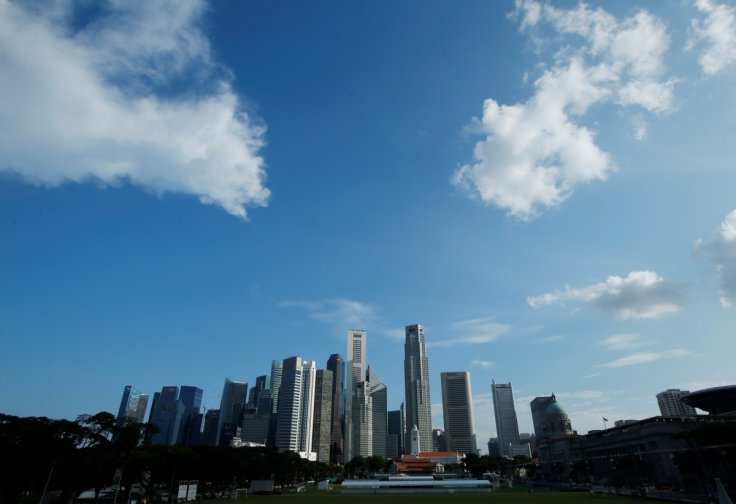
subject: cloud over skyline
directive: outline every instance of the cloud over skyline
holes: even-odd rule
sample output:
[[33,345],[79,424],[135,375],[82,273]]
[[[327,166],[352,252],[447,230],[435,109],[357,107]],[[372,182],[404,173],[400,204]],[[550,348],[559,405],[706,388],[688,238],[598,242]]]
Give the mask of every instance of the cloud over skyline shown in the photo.
[[581,123],[583,117],[592,106],[608,102],[624,107],[636,106],[640,112],[632,118],[635,138],[640,140],[646,137],[646,123],[640,110],[659,115],[673,112],[675,78],[665,76],[663,58],[669,47],[669,37],[663,22],[644,9],[621,21],[600,8],[593,10],[581,3],[577,8],[566,10],[532,0],[519,0],[511,17],[519,20],[521,32],[529,34],[543,53],[552,52],[552,43],[536,33],[538,25],[548,24],[561,36],[572,38],[569,45],[562,45],[552,57],[553,62],[534,83],[534,94],[526,101],[506,106],[491,98],[485,99],[482,117],[474,124],[484,137],[476,143],[473,154],[474,162],[460,166],[452,175],[452,182],[472,197],[478,197],[483,203],[505,209],[508,215],[524,220],[533,219],[545,209],[554,208],[570,197],[580,184],[605,180],[616,168],[612,156],[596,144],[596,130]]
[[35,10],[32,5],[2,1],[0,5],[0,42],[5,52],[0,61],[0,91],[5,98],[0,104],[0,128],[6,133],[0,160],[0,170],[16,172],[31,183],[53,187],[70,182],[93,182],[104,185],[133,184],[160,195],[168,192],[194,195],[201,203],[217,205],[234,215],[245,219],[247,206],[265,206],[271,193],[265,186],[265,163],[260,153],[264,144],[265,126],[248,114],[231,87],[227,70],[213,62],[208,40],[201,27],[206,4],[196,1],[172,5],[165,2],[100,2],[97,15],[85,25],[75,25],[74,4],[58,3],[52,8]]
[[459,321],[452,324],[450,330],[455,336],[451,338],[442,340],[434,340],[427,343],[427,347],[449,347],[457,345],[476,345],[488,343],[493,341],[510,330],[511,326],[507,324],[498,323],[492,318],[486,317],[478,318]]
[[606,313],[622,320],[658,318],[666,314],[678,311],[684,304],[684,297],[679,286],[666,281],[653,271],[632,271],[626,277],[609,276],[606,281],[578,288],[566,287],[562,290],[557,290],[537,296],[528,297],[527,302],[533,308],[537,309],[544,306],[574,302],[590,303]]
[[656,352],[646,352],[634,353],[607,363],[600,365],[600,367],[614,368],[634,365],[645,364],[664,359],[670,359],[683,357],[691,355],[693,353],[687,349],[680,348]]

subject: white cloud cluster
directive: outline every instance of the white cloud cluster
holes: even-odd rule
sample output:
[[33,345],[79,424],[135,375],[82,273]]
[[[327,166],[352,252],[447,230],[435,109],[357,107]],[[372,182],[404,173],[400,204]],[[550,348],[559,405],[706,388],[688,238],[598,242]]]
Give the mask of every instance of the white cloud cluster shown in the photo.
[[720,290],[720,302],[724,307],[729,308],[736,302],[736,208],[726,215],[712,241],[704,243],[700,240],[696,242],[696,254],[714,262],[719,276]]
[[652,271],[635,271],[629,273],[626,277],[614,276],[609,276],[606,281],[579,288],[573,288],[566,286],[564,290],[557,290],[537,296],[527,298],[529,305],[536,309],[546,305],[561,304],[567,301],[591,303],[607,313],[624,320],[657,318],[665,314],[678,311],[684,304],[683,297],[679,287],[666,281]]
[[717,74],[736,62],[736,7],[715,3],[710,0],[696,0],[696,6],[698,10],[705,14],[705,19],[692,21],[692,33],[687,47],[704,46],[699,58],[699,62],[704,73],[709,76]]
[[692,354],[689,350],[683,349],[674,349],[672,350],[668,350],[656,352],[648,352],[634,353],[622,358],[620,358],[602,365],[602,367],[614,368],[649,363],[659,360],[676,358],[688,356]]
[[[3,148],[0,152],[0,170],[16,172],[32,183],[54,187],[65,182],[93,181],[107,185],[129,182],[156,193],[174,192],[194,195],[203,203],[219,205],[234,216],[246,217],[246,206],[264,206],[269,198],[261,152],[264,129],[245,112],[223,73],[211,59],[209,43],[199,26],[206,7],[202,2],[126,2],[114,0],[98,4],[98,14],[80,29],[74,22],[74,3],[59,2],[34,10],[34,5],[0,0],[0,45],[4,51],[0,63],[0,128],[3,132]],[[181,87],[185,90],[172,96],[171,89]]]
[[477,345],[491,342],[510,330],[511,326],[495,322],[492,318],[485,318],[485,317],[456,322],[452,324],[451,332],[457,336],[449,339],[435,340],[427,343],[427,347],[448,347],[462,344],[469,345]]
[[[596,145],[594,131],[577,122],[592,105],[612,101],[622,106],[636,105],[649,112],[664,113],[672,111],[674,79],[663,79],[664,67],[662,59],[670,44],[664,24],[645,10],[621,21],[601,9],[592,10],[582,3],[577,9],[563,10],[533,0],[517,1],[515,16],[519,18],[522,31],[530,31],[543,22],[550,24],[560,35],[577,36],[584,46],[577,50],[558,53],[554,64],[534,83],[534,95],[525,102],[512,105],[502,105],[490,98],[485,101],[482,117],[477,125],[485,138],[476,143],[474,151],[475,162],[458,167],[452,178],[453,183],[484,202],[506,209],[510,215],[522,219],[532,219],[543,209],[557,206],[573,193],[579,184],[605,179],[616,168],[609,155]],[[646,135],[646,124],[641,117],[636,120],[634,136],[640,139]]]

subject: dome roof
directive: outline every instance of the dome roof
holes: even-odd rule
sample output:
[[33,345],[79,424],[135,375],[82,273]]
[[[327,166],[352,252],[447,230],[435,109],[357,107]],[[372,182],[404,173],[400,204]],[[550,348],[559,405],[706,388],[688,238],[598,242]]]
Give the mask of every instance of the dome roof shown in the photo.
[[548,405],[546,413],[549,415],[566,415],[565,411],[564,410],[557,402],[554,402]]

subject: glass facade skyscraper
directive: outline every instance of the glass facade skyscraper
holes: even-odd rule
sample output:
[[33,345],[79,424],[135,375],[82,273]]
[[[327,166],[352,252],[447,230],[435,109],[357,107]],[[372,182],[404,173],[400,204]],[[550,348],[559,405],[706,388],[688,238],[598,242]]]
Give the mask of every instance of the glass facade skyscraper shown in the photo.
[[404,361],[405,381],[405,398],[407,438],[405,446],[411,446],[411,431],[415,425],[419,434],[420,451],[432,451],[431,401],[430,396],[428,361],[426,354],[424,330],[420,324],[405,326],[405,357]]

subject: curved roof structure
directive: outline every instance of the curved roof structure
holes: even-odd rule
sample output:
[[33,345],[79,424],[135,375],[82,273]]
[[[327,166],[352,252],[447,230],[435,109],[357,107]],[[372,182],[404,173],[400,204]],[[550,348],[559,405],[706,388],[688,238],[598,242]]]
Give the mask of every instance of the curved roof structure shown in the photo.
[[547,414],[550,415],[566,415],[566,413],[562,407],[556,402],[555,402],[548,404],[547,410]]
[[736,413],[736,385],[727,385],[699,390],[682,396],[681,400],[685,403],[689,405],[708,412],[709,414],[714,415],[729,413]]

